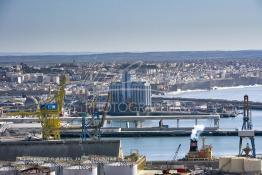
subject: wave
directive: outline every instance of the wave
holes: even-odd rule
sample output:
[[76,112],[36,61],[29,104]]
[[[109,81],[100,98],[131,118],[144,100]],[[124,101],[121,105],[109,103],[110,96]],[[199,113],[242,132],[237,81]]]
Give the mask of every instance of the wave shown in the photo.
[[254,85],[241,85],[237,86],[225,87],[221,87],[215,86],[211,89],[214,90],[219,90],[234,89],[244,88],[253,87],[262,87],[262,85],[260,84],[256,84]]
[[210,90],[203,89],[187,90],[180,90],[168,92],[166,92],[161,95],[152,95],[152,97],[168,97],[166,98],[170,97],[170,98],[174,97],[178,97],[185,94],[189,94],[197,92],[202,92],[217,91],[233,89],[240,89],[249,88],[262,87],[262,85],[260,84],[257,84],[253,85],[244,85],[228,87],[216,87],[216,86],[214,87]]
[[166,95],[177,95],[185,93],[196,92],[202,92],[207,91],[209,90],[201,89],[196,89],[194,90],[185,90],[181,91],[183,90],[175,91],[174,91],[166,93]]
[[200,89],[196,89],[194,90],[183,90],[185,91],[179,90],[177,91],[165,92],[164,95],[157,95],[153,94],[152,97],[172,97],[186,93],[195,92],[200,92],[209,91],[207,90]]

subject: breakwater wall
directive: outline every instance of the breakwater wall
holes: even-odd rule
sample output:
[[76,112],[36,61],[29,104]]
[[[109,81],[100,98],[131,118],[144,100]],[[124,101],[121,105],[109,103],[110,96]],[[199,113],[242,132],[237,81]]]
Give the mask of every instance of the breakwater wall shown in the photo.
[[[134,129],[128,128],[130,129],[123,129],[119,132],[111,131],[113,132],[107,132],[101,133],[102,138],[103,137],[183,137],[187,137],[191,135],[191,129],[184,130],[180,129],[181,130],[174,128],[161,128],[163,129],[157,128],[138,128]],[[201,133],[202,136],[238,136],[238,131],[237,129],[235,130],[206,130]],[[61,137],[66,138],[80,138],[82,133],[80,129],[78,130],[66,130],[62,131],[61,136]],[[258,136],[262,136],[262,130],[258,131],[255,131],[255,135]]]
[[84,141],[86,142],[79,141],[75,141],[67,140],[65,141],[61,140],[58,141],[12,141],[0,142],[0,160],[7,161],[15,161],[17,156],[18,157],[26,156],[39,157],[62,158],[70,158],[74,159],[79,158],[84,155],[98,155],[112,157],[118,157],[121,155],[120,144],[120,140],[92,141]]
[[[193,98],[189,98],[171,97],[166,97],[162,96],[164,97],[153,97],[152,101],[155,102],[159,102],[165,100],[185,101],[190,101],[200,103],[214,103],[227,104],[231,104],[239,108],[243,108],[243,101],[233,100],[215,99],[205,99]],[[249,106],[251,109],[262,110],[262,104],[261,102],[257,102],[249,101]]]

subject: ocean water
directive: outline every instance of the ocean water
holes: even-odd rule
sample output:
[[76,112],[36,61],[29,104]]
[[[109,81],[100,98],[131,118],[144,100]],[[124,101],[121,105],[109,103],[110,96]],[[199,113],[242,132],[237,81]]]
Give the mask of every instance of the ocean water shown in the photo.
[[[147,137],[139,137],[135,138],[120,138],[124,154],[129,154],[133,150],[139,150],[140,153],[146,156],[147,160],[172,160],[177,148],[179,144],[181,144],[181,148],[178,154],[178,158],[183,158],[189,150],[189,146],[190,138],[188,137],[153,137],[155,138]],[[239,138],[230,136],[231,137],[225,137],[214,136],[210,137],[206,137],[205,144],[211,144],[213,148],[213,152],[214,156],[234,155],[238,155],[238,150]],[[262,154],[262,137],[256,137],[255,140],[257,154]],[[202,141],[200,138],[198,146],[201,147],[202,145]],[[243,143],[244,146],[246,144],[247,140],[246,139]]]
[[223,88],[219,88],[215,90],[196,90],[180,92],[174,92],[174,96],[178,97],[195,98],[217,99],[237,100],[243,100],[244,95],[248,95],[250,101],[262,102],[262,87],[261,85],[257,85],[255,86],[243,86],[233,87]]
[[[181,144],[181,148],[177,157],[181,158],[185,156],[189,149],[189,137],[136,137],[134,138],[120,138],[124,154],[129,154],[133,150],[138,150],[141,154],[146,155],[148,160],[171,160],[179,144]],[[255,86],[253,87],[248,87],[226,88],[208,91],[194,91],[184,92],[174,95],[181,97],[206,98],[221,99],[242,100],[245,94],[249,95],[250,101],[255,101],[262,102],[262,86]],[[211,137],[206,137],[206,143],[213,145],[213,152],[215,156],[230,155],[237,155],[238,151],[239,137],[225,137],[213,136]],[[239,116],[235,118],[224,118],[220,120],[220,127],[227,129],[241,128],[242,124],[242,116]],[[254,111],[253,109],[252,114],[253,128],[258,130],[262,130],[262,111]],[[262,137],[257,136],[255,139],[257,154],[262,154]],[[143,126],[157,126],[159,121],[147,121],[143,123]],[[187,121],[180,121],[180,126],[194,126],[194,121]],[[212,121],[199,121],[199,124],[203,124],[206,126],[213,125]],[[171,127],[176,125],[175,121],[170,121],[166,120],[163,124],[167,124]],[[199,148],[201,145],[201,139],[199,142]],[[119,126],[124,124],[118,123]],[[244,145],[247,141],[246,139]]]

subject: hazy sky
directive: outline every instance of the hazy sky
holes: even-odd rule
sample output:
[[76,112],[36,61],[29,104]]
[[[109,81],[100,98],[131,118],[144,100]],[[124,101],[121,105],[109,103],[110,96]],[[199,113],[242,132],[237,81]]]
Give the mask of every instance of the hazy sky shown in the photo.
[[193,50],[227,50],[250,49],[262,49],[262,0],[0,0],[0,52],[75,52],[83,51],[96,52],[131,51],[162,51]]

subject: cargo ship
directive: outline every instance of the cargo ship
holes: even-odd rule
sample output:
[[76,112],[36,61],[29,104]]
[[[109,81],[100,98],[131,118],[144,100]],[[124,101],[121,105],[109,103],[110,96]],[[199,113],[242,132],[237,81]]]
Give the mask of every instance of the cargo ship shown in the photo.
[[192,161],[210,161],[214,159],[213,157],[212,150],[212,146],[210,145],[206,145],[205,143],[205,139],[203,136],[202,141],[203,139],[203,144],[201,149],[198,149],[198,140],[196,139],[190,139],[190,147],[189,151],[183,160]]

